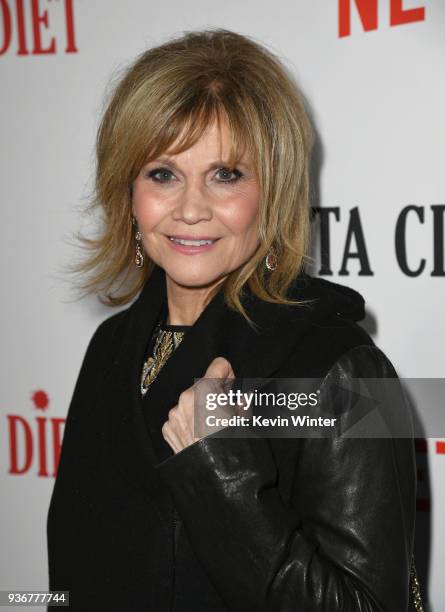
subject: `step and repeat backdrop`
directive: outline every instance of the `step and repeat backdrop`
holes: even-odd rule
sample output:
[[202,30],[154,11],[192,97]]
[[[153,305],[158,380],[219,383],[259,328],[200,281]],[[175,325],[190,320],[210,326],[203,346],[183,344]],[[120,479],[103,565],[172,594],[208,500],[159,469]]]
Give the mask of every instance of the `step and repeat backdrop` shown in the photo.
[[[295,76],[304,93],[317,134],[313,178],[314,236],[312,273],[359,290],[367,301],[367,317],[362,323],[393,363],[401,378],[441,378],[445,376],[444,339],[445,266],[444,247],[445,189],[445,2],[441,0],[279,0],[259,4],[257,0],[230,0],[216,4],[200,0],[171,0],[168,4],[139,0],[0,0],[0,132],[2,312],[0,432],[1,538],[0,589],[47,590],[46,516],[57,467],[67,410],[86,346],[98,324],[113,313],[95,298],[76,299],[66,267],[81,256],[71,237],[76,230],[88,230],[93,221],[80,213],[91,192],[94,175],[94,139],[105,96],[130,61],[143,50],[189,30],[220,26],[251,36],[278,55]],[[424,597],[433,612],[445,611],[445,431],[429,431],[425,425],[425,434],[417,440],[418,475],[416,561]],[[420,398],[414,407],[419,423],[427,418],[425,402]]]

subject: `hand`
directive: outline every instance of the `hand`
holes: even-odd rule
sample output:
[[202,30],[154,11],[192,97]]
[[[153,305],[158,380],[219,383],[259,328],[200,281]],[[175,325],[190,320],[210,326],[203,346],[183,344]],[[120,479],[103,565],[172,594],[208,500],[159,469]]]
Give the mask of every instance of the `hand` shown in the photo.
[[[195,386],[201,383],[199,381],[180,394],[178,404],[171,409],[168,414],[168,419],[162,427],[162,433],[164,438],[176,454],[202,437],[194,437],[194,406]],[[235,378],[235,374],[229,361],[222,357],[217,357],[211,363],[205,373],[204,378],[225,380]]]

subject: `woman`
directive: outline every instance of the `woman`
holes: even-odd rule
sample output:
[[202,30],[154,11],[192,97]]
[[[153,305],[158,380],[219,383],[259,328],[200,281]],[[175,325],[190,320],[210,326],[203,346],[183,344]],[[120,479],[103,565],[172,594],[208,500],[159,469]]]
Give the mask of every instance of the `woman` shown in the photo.
[[195,378],[321,378],[318,414],[333,412],[347,419],[351,406],[335,392],[336,384],[361,377],[392,378],[397,376],[389,360],[356,322],[364,317],[363,297],[350,288],[310,276],[304,270],[309,244],[309,160],[313,135],[297,87],[276,57],[252,40],[224,29],[190,33],[143,53],[121,79],[104,114],[97,138],[97,182],[93,207],[102,207],[103,233],[95,240],[86,240],[92,254],[79,269],[90,273],[85,289],[107,293],[109,304],[121,305],[138,296],[131,306],[106,319],[97,329],[87,349],[67,417],[62,452],[48,518],[50,589],[69,590],[73,610],[236,611],[407,610],[415,512],[415,462],[412,439],[324,437],[287,438],[198,436],[193,426]]

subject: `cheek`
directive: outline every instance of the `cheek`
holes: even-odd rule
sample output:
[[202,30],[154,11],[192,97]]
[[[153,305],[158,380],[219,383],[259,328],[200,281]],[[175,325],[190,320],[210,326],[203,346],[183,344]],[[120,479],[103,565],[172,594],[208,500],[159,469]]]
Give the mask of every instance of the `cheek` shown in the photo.
[[155,195],[147,193],[138,192],[136,191],[133,197],[133,211],[138,220],[140,226],[143,227],[146,232],[155,226],[162,219],[165,214],[165,207]]
[[256,232],[257,228],[259,213],[259,195],[253,194],[252,195],[235,198],[230,202],[230,205],[226,206],[223,212],[225,223],[230,229],[233,234],[242,236],[248,233]]

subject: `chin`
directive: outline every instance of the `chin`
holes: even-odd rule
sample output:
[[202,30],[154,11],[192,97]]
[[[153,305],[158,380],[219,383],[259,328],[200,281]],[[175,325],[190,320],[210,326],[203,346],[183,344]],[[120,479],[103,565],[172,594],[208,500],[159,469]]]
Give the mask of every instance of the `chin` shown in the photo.
[[167,275],[175,284],[189,288],[199,288],[210,287],[215,284],[227,274],[224,271],[211,273],[207,271],[200,271],[186,270],[184,265],[181,270],[171,270],[164,268]]

